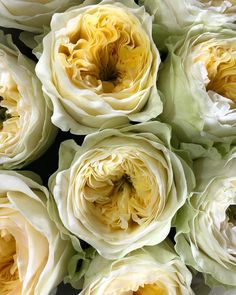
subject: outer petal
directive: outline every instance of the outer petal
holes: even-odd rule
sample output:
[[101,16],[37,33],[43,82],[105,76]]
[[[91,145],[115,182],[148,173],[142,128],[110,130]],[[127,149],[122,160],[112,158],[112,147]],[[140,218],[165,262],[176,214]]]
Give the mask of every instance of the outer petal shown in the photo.
[[170,0],[163,1],[161,0],[140,0],[140,4],[144,5],[149,13],[154,16],[154,20],[155,42],[159,45],[163,46],[166,39],[170,36],[186,34],[191,27],[197,24],[203,24],[215,28],[219,28],[226,27],[235,28],[235,22],[236,18],[235,13],[236,10],[235,1],[226,0],[220,1],[208,1],[186,0],[177,0],[174,2]]
[[19,0],[21,1],[12,0],[8,1],[4,0],[0,0],[0,26],[18,29],[31,32],[38,33],[42,32],[44,26],[49,26],[52,15],[57,12],[63,11],[70,7],[77,4],[77,5],[82,1],[76,0],[60,0],[32,1],[27,1]]

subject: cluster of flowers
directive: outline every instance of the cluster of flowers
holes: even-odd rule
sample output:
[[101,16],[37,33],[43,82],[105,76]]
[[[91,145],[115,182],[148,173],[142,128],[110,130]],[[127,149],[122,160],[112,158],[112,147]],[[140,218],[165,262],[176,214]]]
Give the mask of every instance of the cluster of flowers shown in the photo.
[[[0,31],[0,168],[0,276],[0,294],[46,295],[51,293],[64,278],[84,294],[137,294],[208,294],[213,291],[236,295],[236,22],[236,0],[144,0],[137,4],[132,0],[87,0],[83,1],[75,0],[0,0],[0,25],[4,28],[21,29],[20,39],[29,47],[38,59],[37,64],[21,53],[10,36]],[[41,156],[54,141],[58,128],[76,135],[86,135],[81,147],[72,139],[60,143],[58,170],[49,178],[48,189],[42,186],[38,175],[21,169]],[[202,273],[202,279],[193,286],[192,279]]]

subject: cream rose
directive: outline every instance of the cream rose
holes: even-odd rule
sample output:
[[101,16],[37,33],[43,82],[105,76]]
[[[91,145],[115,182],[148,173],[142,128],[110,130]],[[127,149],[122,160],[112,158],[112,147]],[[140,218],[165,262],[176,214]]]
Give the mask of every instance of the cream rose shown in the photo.
[[21,53],[12,42],[10,35],[5,36],[0,31],[0,167],[6,169],[21,168],[37,158],[47,149],[54,139],[56,134],[56,129],[51,122],[51,112],[47,104],[46,99],[42,92],[40,83],[35,75],[34,68],[35,64]]
[[164,240],[169,233],[172,219],[177,211],[185,202],[187,195],[187,185],[192,186],[192,174],[191,170],[184,161],[171,151],[170,142],[170,129],[164,124],[156,122],[149,122],[127,127],[120,130],[109,129],[87,136],[82,146],[78,146],[74,141],[70,140],[62,143],[59,154],[59,169],[50,179],[49,185],[58,207],[60,217],[65,227],[78,237],[92,245],[103,257],[110,259],[120,257],[133,250],[146,245],[154,245]]
[[11,0],[13,1],[5,0],[0,0],[0,26],[14,28],[36,33],[43,32],[43,28],[49,26],[52,15],[57,12],[63,11],[72,6],[76,4],[79,4],[83,1],[77,0],[27,0],[29,1],[21,0]]
[[171,38],[168,45],[169,49],[169,54],[164,64],[163,70],[160,74],[159,86],[165,97],[163,114],[162,119],[172,125],[177,135],[182,141],[195,142],[204,138],[208,141],[211,137],[215,142],[235,141],[236,132],[236,72],[235,68],[236,62],[236,33],[232,30],[225,30],[210,32],[207,27],[199,26],[195,26],[190,30],[186,36],[179,38]]
[[163,0],[140,0],[139,2],[144,5],[146,10],[154,17],[153,26],[154,24],[154,32],[158,39],[156,41],[160,46],[160,40],[164,40],[172,35],[187,33],[191,27],[197,24],[203,24],[213,29],[226,27],[235,29],[236,27],[235,23],[236,19],[236,0]]
[[95,1],[86,1],[81,5],[61,14],[54,15],[51,24],[51,31],[43,40],[43,51],[36,68],[36,72],[43,85],[43,90],[51,99],[53,106],[53,113],[52,120],[54,124],[64,131],[70,131],[75,134],[88,134],[102,126],[118,126],[130,120],[142,122],[155,117],[162,112],[162,104],[156,88],[156,82],[160,59],[158,51],[152,39],[152,18],[132,0],[126,1],[122,0],[118,1],[105,0],[99,3]]
[[60,238],[60,234],[56,226],[49,217],[47,210],[47,203],[49,196],[48,190],[31,179],[12,171],[0,171],[0,181],[1,185],[0,190],[0,295],[15,295],[19,294],[28,295],[46,295],[61,282],[66,274],[68,260],[74,253],[70,242]]
[[190,272],[173,250],[171,244],[164,242],[157,246],[143,248],[135,251],[123,258],[115,261],[110,261],[98,256],[92,261],[88,270],[85,276],[85,280],[83,289],[80,295],[142,295],[147,294],[152,295],[156,294],[165,295],[169,294],[176,295],[180,294],[185,295],[195,294],[190,287],[192,276]]
[[197,181],[197,186],[191,194],[188,201],[180,211],[176,221],[177,234],[175,238],[176,242],[176,249],[179,254],[184,260],[186,264],[192,266],[204,275],[206,282],[209,286],[225,285],[228,288],[234,288],[231,294],[235,294],[236,282],[236,151],[235,148],[224,159],[218,159],[214,157],[198,159],[194,164],[194,170]]

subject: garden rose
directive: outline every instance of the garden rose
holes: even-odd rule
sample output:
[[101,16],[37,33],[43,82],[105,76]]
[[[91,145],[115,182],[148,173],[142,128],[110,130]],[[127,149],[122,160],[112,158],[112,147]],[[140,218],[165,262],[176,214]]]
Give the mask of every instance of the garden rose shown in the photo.
[[86,1],[81,5],[63,13],[54,15],[51,24],[51,31],[43,40],[43,51],[36,68],[36,72],[43,85],[43,90],[51,99],[53,106],[52,122],[63,131],[70,131],[75,134],[88,134],[98,129],[102,126],[119,126],[131,120],[142,122],[155,117],[162,112],[162,104],[156,88],[156,81],[160,60],[159,53],[152,39],[152,17],[146,13],[144,9],[135,4],[133,0],[127,1],[123,0],[117,1],[106,0],[102,1]]
[[217,32],[208,32],[201,26],[197,26],[192,28],[186,37],[179,39],[172,38],[168,45],[170,52],[160,76],[159,86],[165,97],[164,105],[165,105],[162,119],[171,124],[181,140],[188,141],[195,141],[200,137],[211,138],[215,141],[234,140],[236,133],[236,73],[235,69],[236,59],[236,35],[235,31],[229,30],[224,30]]
[[92,261],[88,270],[85,276],[85,280],[83,289],[80,295],[99,295],[97,294],[105,295],[118,294],[116,295],[126,294],[128,295],[159,294],[163,295],[168,294],[178,294],[187,295],[194,294],[190,287],[192,276],[190,272],[186,267],[167,242],[163,242],[162,244],[151,247],[147,247],[134,251],[124,258],[114,261],[110,261],[98,256]]
[[50,119],[51,113],[41,89],[41,85],[35,74],[34,69],[35,64],[21,53],[13,43],[10,36],[5,36],[0,31],[0,167],[6,169],[21,168],[37,158],[46,150],[53,140],[56,133],[56,129],[52,124]]
[[236,0],[178,0],[174,1],[170,0],[141,0],[139,4],[143,4],[149,13],[154,16],[154,28],[157,32],[157,37],[160,33],[161,36],[166,38],[171,35],[186,33],[190,27],[196,24],[204,24],[211,27],[228,27],[235,28],[236,14]]
[[43,32],[43,28],[49,25],[52,15],[57,12],[63,11],[72,6],[76,4],[80,4],[82,2],[79,0],[39,0],[41,1],[34,0],[30,0],[26,1],[22,0],[15,0],[11,1],[7,0],[0,0],[0,26],[14,28],[37,33]]
[[133,250],[146,245],[155,245],[164,240],[169,233],[172,219],[177,211],[185,202],[187,195],[187,183],[190,187],[193,181],[191,170],[183,160],[170,150],[170,130],[167,125],[157,122],[149,122],[123,128],[121,130],[109,129],[92,134],[86,137],[82,146],[78,146],[72,139],[62,143],[59,153],[59,167],[57,172],[51,177],[49,185],[56,201],[60,217],[65,227],[76,236],[89,243],[104,257],[110,259],[120,257]]
[[236,285],[236,210],[236,151],[235,147],[229,156],[219,160],[212,158],[203,158],[196,161],[194,165],[194,170],[197,181],[197,185],[194,191],[190,196],[188,201],[180,212],[176,221],[177,230],[176,241],[176,249],[187,264],[202,272],[208,285],[213,286],[221,284],[235,289]]
[[47,210],[47,202],[49,194],[46,188],[40,185],[31,179],[15,172],[9,171],[0,171],[0,270],[0,295],[18,294],[31,295],[46,295],[62,281],[67,271],[66,267],[68,260],[74,253],[70,242],[60,238],[60,234],[56,226],[49,217]]

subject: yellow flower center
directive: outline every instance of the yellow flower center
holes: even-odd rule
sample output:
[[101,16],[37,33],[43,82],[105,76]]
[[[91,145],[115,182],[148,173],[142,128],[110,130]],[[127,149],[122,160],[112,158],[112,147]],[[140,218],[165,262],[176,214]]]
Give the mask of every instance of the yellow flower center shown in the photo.
[[11,234],[6,230],[1,229],[3,230],[0,230],[0,293],[1,295],[5,295],[9,294],[12,290],[16,289],[17,285],[19,289],[19,278],[18,269],[16,261],[16,244],[15,240]]
[[19,122],[20,116],[18,110],[18,104],[20,99],[20,95],[16,84],[10,74],[5,73],[5,77],[2,77],[2,80],[4,80],[4,84],[0,85],[0,156],[6,155],[6,153],[10,153],[10,151],[14,146],[14,142],[16,141],[16,137],[20,127]]
[[[158,214],[160,198],[158,186],[155,177],[150,169],[140,157],[139,152],[135,153],[126,149],[123,155],[121,150],[117,153],[109,154],[105,156],[101,160],[82,164],[83,168],[83,183],[81,180],[81,173],[77,176],[80,180],[76,182],[81,184],[79,190],[85,201],[92,215],[106,227],[112,230],[123,230],[128,232],[144,224],[149,224]],[[92,156],[96,156],[95,150]]]
[[143,287],[139,287],[139,289],[137,291],[133,292],[133,295],[167,295],[168,293],[168,292],[165,287],[160,285],[154,284],[145,284]]
[[211,90],[231,100],[236,103],[236,44],[211,45],[210,42],[207,42],[206,45],[202,46],[200,50],[200,54],[195,58],[195,62],[200,61],[204,63],[208,74],[209,83],[205,86],[207,90]]
[[60,59],[63,66],[70,80],[80,89],[90,89],[98,94],[107,93],[116,93],[131,87],[130,95],[135,92],[148,86],[145,82],[136,83],[143,78],[144,71],[149,68],[152,62],[152,56],[149,39],[138,18],[121,8],[110,5],[102,5],[102,6],[89,9],[83,14],[76,18],[76,21],[69,23],[67,29],[67,34],[61,42],[59,49]]
[[207,90],[212,90],[223,96],[232,100],[236,103],[236,52],[235,47],[230,47],[226,48],[216,46],[218,47],[213,47],[209,49],[209,58],[206,63],[206,67],[208,75],[210,81],[207,86]]

